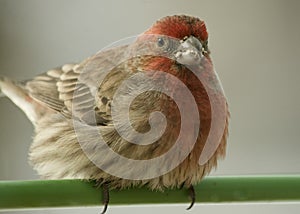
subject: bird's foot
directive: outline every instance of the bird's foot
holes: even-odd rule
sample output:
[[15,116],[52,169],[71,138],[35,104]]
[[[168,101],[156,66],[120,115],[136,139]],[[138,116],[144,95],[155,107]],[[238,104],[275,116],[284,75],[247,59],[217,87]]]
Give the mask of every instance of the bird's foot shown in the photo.
[[102,186],[102,192],[103,196],[102,194],[103,199],[102,197],[104,207],[102,212],[100,213],[103,214],[107,211],[107,210],[109,202],[109,187],[108,183],[104,183]]
[[189,207],[188,206],[187,210],[190,210],[193,206],[195,202],[196,198],[195,190],[194,189],[193,185],[189,185],[191,186],[188,188],[190,199],[191,197],[191,203]]

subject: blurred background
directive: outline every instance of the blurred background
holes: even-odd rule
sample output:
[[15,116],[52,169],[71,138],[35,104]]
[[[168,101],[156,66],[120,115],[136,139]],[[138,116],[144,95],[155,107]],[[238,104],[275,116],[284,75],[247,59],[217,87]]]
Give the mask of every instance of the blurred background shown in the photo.
[[[214,65],[219,75],[228,98],[231,113],[230,130],[227,158],[219,164],[217,171],[211,175],[300,174],[300,124],[300,27],[300,0],[263,0],[229,0],[225,1],[173,0],[156,1],[146,0],[114,0],[110,1],[56,0],[49,1],[31,0],[24,1],[12,0],[0,0],[0,74],[19,80],[29,79],[35,75],[68,62],[79,62],[104,47],[120,39],[141,33],[158,19],[166,15],[183,14],[198,16],[206,22],[209,33],[209,44]],[[28,150],[32,140],[33,128],[23,113],[6,98],[0,98],[0,180],[14,180],[39,179],[27,161]],[[184,211],[187,205],[136,206],[110,207],[109,213],[131,213],[135,212],[158,213],[241,213],[300,213],[300,203],[273,203],[271,204],[239,204],[197,205],[189,212]],[[49,209],[7,212],[16,214],[43,213],[51,214],[72,213],[88,213],[92,214],[100,212],[99,207],[93,208]]]

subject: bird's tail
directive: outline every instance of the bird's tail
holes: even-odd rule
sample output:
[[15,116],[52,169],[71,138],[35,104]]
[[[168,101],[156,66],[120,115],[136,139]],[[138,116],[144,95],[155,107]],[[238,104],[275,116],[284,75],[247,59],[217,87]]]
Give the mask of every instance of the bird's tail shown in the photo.
[[[6,77],[1,76],[0,79],[0,89],[1,97],[3,97],[5,96],[9,98],[14,102],[16,101],[16,97],[20,97],[19,98],[26,96],[27,94],[23,88],[22,88],[20,84]],[[18,105],[17,102],[16,104]]]
[[5,94],[2,92],[1,87],[2,89],[1,84],[4,80],[4,77],[0,77],[0,98],[3,97],[5,97]]
[[33,123],[35,123],[37,118],[36,108],[37,104],[30,96],[27,91],[24,84],[12,80],[6,77],[0,77],[0,97],[7,97],[21,109]]
[[12,95],[12,91],[16,92],[19,91],[18,95],[19,93],[20,95],[20,91],[16,89],[20,88],[16,85],[20,85],[17,82],[7,77],[1,76],[0,77],[0,97],[6,97],[11,98],[10,96]]
[[5,96],[4,92],[3,94],[0,88],[0,98],[2,97],[6,97]]

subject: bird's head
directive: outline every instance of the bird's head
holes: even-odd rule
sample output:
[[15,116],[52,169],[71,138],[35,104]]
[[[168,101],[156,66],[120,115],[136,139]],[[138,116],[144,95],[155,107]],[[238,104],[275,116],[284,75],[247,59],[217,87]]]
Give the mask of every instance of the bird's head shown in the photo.
[[147,30],[143,35],[155,35],[156,48],[163,51],[168,54],[168,57],[174,60],[178,63],[184,65],[192,65],[200,63],[201,59],[204,55],[208,56],[209,53],[207,45],[208,43],[208,34],[206,28],[205,23],[198,18],[184,15],[177,15],[173,16],[170,16],[163,18],[155,23],[152,27]]

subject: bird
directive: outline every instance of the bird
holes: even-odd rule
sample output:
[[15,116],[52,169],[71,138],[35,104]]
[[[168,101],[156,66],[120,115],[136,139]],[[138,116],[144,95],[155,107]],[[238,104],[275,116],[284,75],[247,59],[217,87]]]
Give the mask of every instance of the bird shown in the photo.
[[223,89],[213,66],[208,45],[208,35],[205,23],[197,17],[185,15],[171,15],[159,19],[143,33],[135,37],[134,41],[102,50],[79,63],[66,64],[36,76],[28,81],[16,81],[6,77],[0,77],[0,90],[25,113],[34,126],[34,137],[29,152],[29,161],[42,179],[71,179],[94,180],[103,190],[104,214],[109,203],[109,190],[145,186],[152,190],[163,191],[170,188],[188,188],[191,199],[191,204],[188,209],[192,207],[196,198],[193,186],[198,183],[217,166],[218,160],[225,157],[228,133],[229,113],[227,101]]

